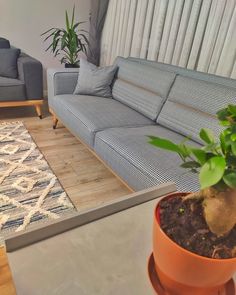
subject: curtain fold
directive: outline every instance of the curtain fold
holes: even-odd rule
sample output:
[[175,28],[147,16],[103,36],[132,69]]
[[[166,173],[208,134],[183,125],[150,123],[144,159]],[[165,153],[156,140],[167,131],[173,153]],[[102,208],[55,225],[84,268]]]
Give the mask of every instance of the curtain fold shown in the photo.
[[177,0],[176,2],[175,9],[172,21],[169,37],[165,55],[164,63],[171,63],[175,47],[177,36],[180,24],[182,12],[183,10],[184,0]]
[[127,27],[128,21],[128,17],[130,1],[120,0],[121,2],[121,18],[119,32],[117,43],[118,45],[118,53],[119,51],[122,55],[124,51],[124,50],[126,34]]
[[157,2],[156,0],[156,5],[154,15],[154,19],[153,21],[154,23],[151,29],[150,41],[147,58],[151,60],[157,60],[161,43],[162,35],[165,22],[165,19],[168,6],[168,0],[158,0]]
[[109,2],[109,0],[91,0],[91,8],[90,19],[89,40],[89,45],[90,43],[88,54],[88,60],[93,63],[97,65],[99,64],[101,53],[101,37],[106,15]]
[[101,64],[106,65],[112,64],[118,55],[126,57],[128,56],[139,57],[180,66],[188,68],[228,77],[235,78],[236,48],[236,0],[110,0],[106,19],[102,36],[101,57]]
[[135,19],[133,35],[131,48],[131,52],[130,54],[135,57],[139,57],[140,55],[141,48],[142,44],[144,29],[145,22],[147,9],[148,0],[144,0],[142,1],[138,1],[136,11],[136,15]]
[[220,26],[219,31],[215,45],[213,51],[210,63],[208,70],[209,73],[216,73],[218,63],[219,63],[220,58],[221,54],[224,44],[229,26],[231,21],[235,6],[235,1],[227,1],[226,4],[224,12]]
[[167,48],[169,37],[171,26],[175,8],[176,2],[177,1],[170,1],[167,8],[166,14],[165,21],[163,29],[162,37],[160,45],[160,51],[159,49],[158,59],[160,62],[164,62],[165,56],[165,55]]
[[201,8],[202,0],[195,0],[192,5],[192,7],[189,19],[187,28],[183,45],[179,61],[178,65],[183,67],[187,67],[188,61],[189,61],[189,57],[192,46],[193,40],[194,38],[197,25],[199,14]]
[[149,0],[148,3],[147,11],[146,16],[144,27],[142,42],[141,46],[140,55],[141,58],[147,58],[148,49],[148,45],[150,37],[150,33],[153,19],[154,10],[155,0]]
[[226,0],[221,0],[219,1],[212,1],[212,4],[211,9],[209,15],[208,22],[207,22],[205,35],[203,41],[202,48],[197,68],[200,71],[208,72],[208,69],[213,52],[220,26],[224,10]]
[[235,6],[234,10],[229,27],[225,40],[218,65],[217,64],[216,74],[227,76],[230,76],[235,62],[236,56],[236,52],[235,48],[234,43],[236,39],[236,8]]
[[189,0],[184,2],[184,6],[183,11],[181,17],[180,25],[179,25],[177,37],[173,54],[172,61],[171,63],[174,65],[179,65],[179,62],[182,50],[186,32],[187,30],[188,24],[192,6],[193,4],[193,0]]
[[192,45],[190,56],[189,58],[187,67],[190,69],[195,69],[196,64],[197,62],[201,47],[203,38],[205,32],[205,28],[208,20],[210,8],[211,6],[211,0],[204,0],[202,3],[201,10],[199,16],[197,25],[193,40]]
[[[125,43],[124,52],[123,56],[129,56],[130,54],[132,43],[134,27],[136,13],[137,5],[137,0],[129,0],[131,1],[130,6],[128,18],[128,24],[126,30],[127,30],[126,34]],[[114,56],[113,59],[115,58]]]

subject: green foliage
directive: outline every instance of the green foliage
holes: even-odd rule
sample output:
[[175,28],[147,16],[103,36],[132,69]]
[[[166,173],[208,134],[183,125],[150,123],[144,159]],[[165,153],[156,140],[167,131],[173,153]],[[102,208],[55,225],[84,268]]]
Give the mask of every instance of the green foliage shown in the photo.
[[65,29],[61,28],[52,28],[48,30],[41,34],[41,36],[45,36],[44,42],[48,40],[52,40],[50,44],[45,51],[51,50],[54,56],[56,57],[60,55],[60,63],[68,63],[74,65],[79,65],[79,52],[84,52],[87,56],[87,49],[89,46],[89,42],[87,36],[87,32],[84,30],[80,30],[80,26],[85,22],[80,22],[74,23],[75,13],[75,7],[74,5],[71,20],[69,18],[67,10],[65,13],[65,19],[66,27]]
[[189,146],[182,142],[179,144],[174,143],[169,140],[153,136],[149,136],[150,140],[149,143],[157,147],[173,152],[178,153],[183,161],[182,167],[199,174],[199,178],[201,189],[213,186],[219,189],[224,189],[228,187],[232,188],[236,188],[236,105],[228,105],[228,107],[217,112],[217,116],[220,124],[226,128],[220,133],[219,139],[216,139],[212,131],[208,129],[201,129],[199,135],[202,140],[205,144],[203,147],[199,148]]
[[181,153],[181,151],[180,147],[176,144],[168,140],[155,137],[151,136],[148,137],[151,139],[150,143],[155,146],[168,150],[174,152]]
[[209,129],[201,129],[199,135],[202,140],[208,144],[214,143],[215,141],[214,135],[212,131]]
[[226,163],[224,157],[220,156],[215,156],[213,157],[212,157],[202,166],[200,171],[199,176],[200,183],[202,188],[206,188],[216,184],[221,180],[223,176],[225,171]]

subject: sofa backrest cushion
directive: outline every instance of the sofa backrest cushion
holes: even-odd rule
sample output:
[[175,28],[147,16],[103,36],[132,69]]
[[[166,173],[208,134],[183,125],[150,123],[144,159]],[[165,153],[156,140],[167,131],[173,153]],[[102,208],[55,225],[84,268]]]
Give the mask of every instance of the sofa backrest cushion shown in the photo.
[[0,37],[0,48],[2,49],[5,48],[3,49],[10,48],[10,43],[7,39]]
[[236,104],[236,88],[225,86],[220,84],[182,76],[178,75],[172,87],[167,100],[157,120],[159,124],[193,139],[198,142],[201,143],[198,135],[201,128],[210,128],[218,135],[222,129],[220,126],[216,117],[216,112],[230,104]]
[[166,71],[172,72],[179,75],[191,78],[205,81],[219,84],[225,86],[231,87],[236,89],[236,83],[235,79],[233,79],[216,75],[207,73],[200,72],[195,70],[187,69],[186,68],[168,64],[162,63],[156,61],[152,61],[140,58],[128,57],[128,60],[156,68],[161,70]]
[[167,97],[171,87],[174,81],[176,74],[153,68],[147,65],[142,65],[124,58],[119,57],[116,61],[118,68],[117,76],[114,82],[112,89],[112,94],[113,98],[129,106],[152,120],[156,120],[157,117]]

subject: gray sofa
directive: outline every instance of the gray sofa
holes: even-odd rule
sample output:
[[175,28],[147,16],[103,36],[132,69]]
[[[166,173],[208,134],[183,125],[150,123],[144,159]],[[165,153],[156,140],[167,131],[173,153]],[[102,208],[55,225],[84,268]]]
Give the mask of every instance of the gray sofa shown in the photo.
[[[0,77],[0,107],[22,106],[26,106],[31,105],[35,106],[38,116],[42,119],[41,110],[41,106],[43,102],[43,83],[42,64],[37,60],[24,53],[21,52],[16,62],[17,73],[15,77],[9,77],[9,74],[4,75],[4,72]],[[7,54],[8,49],[15,48],[10,46],[10,42],[4,38],[0,38],[0,50],[4,50],[5,57]],[[0,56],[3,58],[3,55]]]
[[112,87],[112,99],[92,96],[76,95],[72,94],[77,81],[78,73],[77,69],[57,71],[52,69],[48,71],[49,106],[55,120],[59,119],[70,131],[98,155],[117,174],[134,190],[139,190],[169,181],[175,182],[179,191],[194,191],[199,189],[197,177],[179,166],[181,161],[176,154],[157,149],[149,144],[147,135],[153,135],[168,138],[177,142],[183,141],[186,136],[190,138],[189,144],[198,146],[202,144],[198,137],[199,129],[205,127],[212,128],[217,135],[221,129],[215,115],[217,111],[229,103],[236,104],[236,81],[234,80],[184,69],[179,67],[139,59],[118,57],[116,61],[118,68],[117,76],[114,80]]

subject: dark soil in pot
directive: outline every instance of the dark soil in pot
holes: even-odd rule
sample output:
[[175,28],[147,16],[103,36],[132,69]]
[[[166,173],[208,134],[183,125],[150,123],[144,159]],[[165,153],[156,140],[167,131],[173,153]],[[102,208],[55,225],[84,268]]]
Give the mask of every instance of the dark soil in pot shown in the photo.
[[160,225],[164,232],[174,241],[182,247],[201,256],[220,259],[231,258],[236,257],[236,225],[225,237],[218,237],[212,233],[210,231],[204,219],[202,205],[200,200],[187,200],[183,202],[182,198],[179,196],[177,197],[164,199],[159,202],[160,210]]

